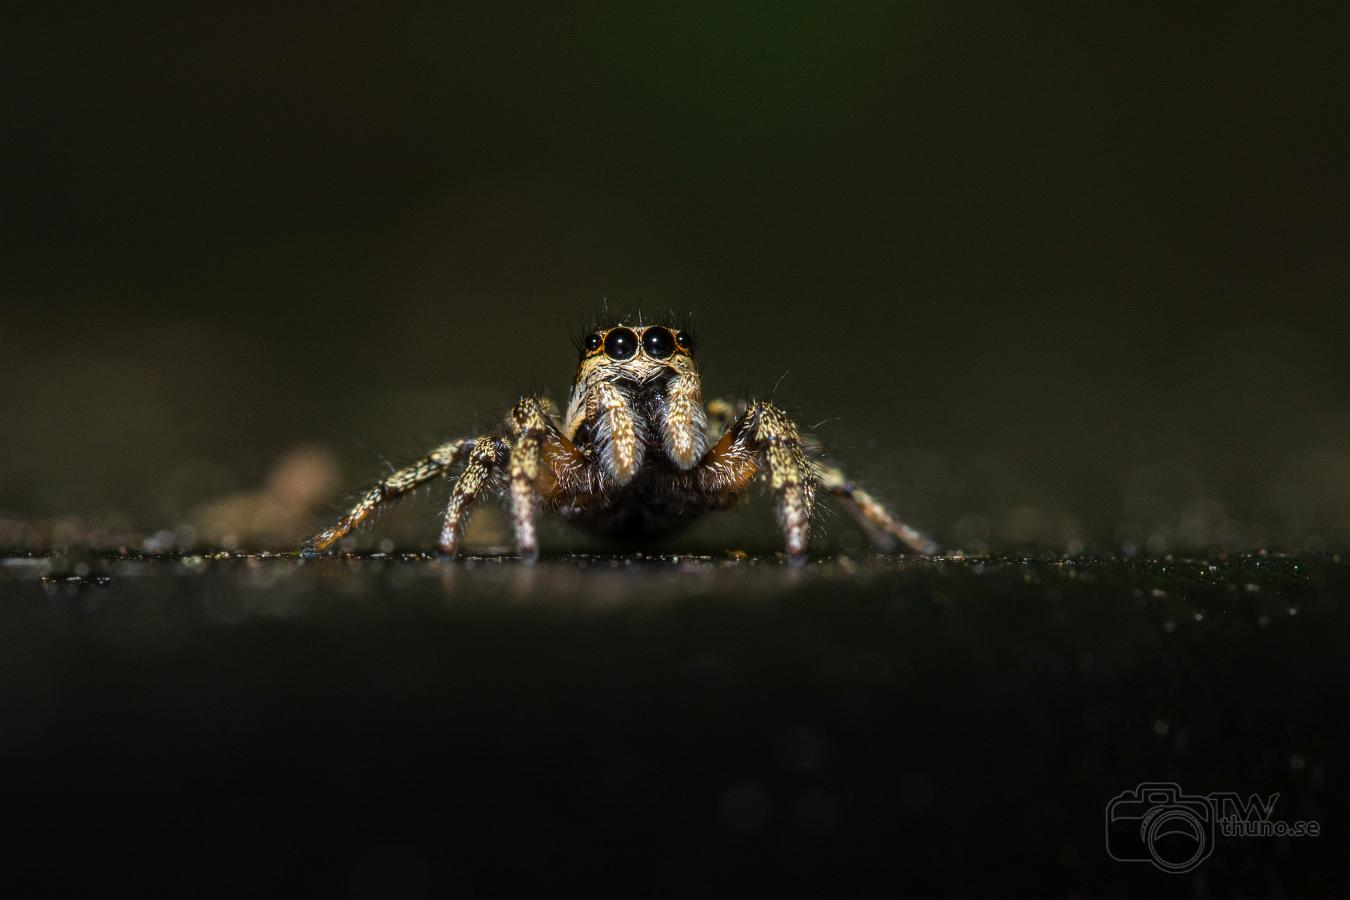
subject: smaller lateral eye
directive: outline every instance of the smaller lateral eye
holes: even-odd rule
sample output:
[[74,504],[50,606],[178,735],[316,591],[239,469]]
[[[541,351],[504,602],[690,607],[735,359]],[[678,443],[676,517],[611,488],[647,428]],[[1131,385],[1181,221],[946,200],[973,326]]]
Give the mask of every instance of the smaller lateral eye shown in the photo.
[[692,346],[692,341],[689,335],[685,331],[681,331],[675,334],[675,342],[677,347],[682,350],[690,350]]
[[591,334],[585,338],[583,345],[586,352],[591,353],[599,350],[602,345],[602,337],[598,334]]

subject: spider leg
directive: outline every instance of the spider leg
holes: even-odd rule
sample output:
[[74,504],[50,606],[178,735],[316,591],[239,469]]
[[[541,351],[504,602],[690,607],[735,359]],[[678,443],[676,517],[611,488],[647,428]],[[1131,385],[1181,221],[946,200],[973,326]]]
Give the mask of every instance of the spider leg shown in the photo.
[[717,398],[707,402],[705,406],[707,420],[710,434],[719,437],[745,412],[746,404],[738,400],[722,398]]
[[442,444],[411,464],[392,473],[368,489],[351,509],[333,526],[310,537],[302,547],[302,555],[315,555],[325,552],[360,525],[379,507],[396,499],[445,472],[457,462],[474,442],[462,439]]
[[796,426],[782,410],[768,402],[757,402],[750,405],[727,429],[718,442],[705,457],[700,470],[705,490],[711,494],[742,494],[750,480],[762,471],[774,496],[777,518],[785,539],[787,555],[797,561],[802,560],[808,549],[818,474],[806,455]]
[[470,506],[499,472],[509,452],[503,442],[497,438],[484,436],[474,440],[465,468],[456,481],[447,506],[438,547],[444,555],[452,556],[456,553]]
[[897,519],[869,493],[847,478],[839,468],[823,463],[817,463],[821,487],[840,500],[844,506],[861,524],[875,544],[882,549],[890,550],[899,540],[918,554],[931,555],[940,551],[939,545],[926,535],[909,525]]
[[509,459],[510,499],[515,537],[520,554],[530,563],[538,559],[536,514],[540,499],[552,498],[559,486],[559,471],[561,466],[584,465],[586,461],[572,443],[563,435],[547,401],[537,397],[525,397],[518,402],[506,421],[514,439]]

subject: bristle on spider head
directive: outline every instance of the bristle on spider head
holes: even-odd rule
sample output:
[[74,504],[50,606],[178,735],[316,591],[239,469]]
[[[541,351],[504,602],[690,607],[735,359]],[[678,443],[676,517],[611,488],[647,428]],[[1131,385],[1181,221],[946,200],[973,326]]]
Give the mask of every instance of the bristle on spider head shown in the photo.
[[652,315],[637,307],[630,309],[611,309],[606,305],[592,314],[589,318],[582,319],[583,325],[580,336],[575,341],[583,340],[586,335],[621,325],[638,326],[648,326],[661,325],[677,332],[683,331],[693,337],[694,333],[692,327],[693,314],[689,312],[679,312],[672,310],[663,315]]

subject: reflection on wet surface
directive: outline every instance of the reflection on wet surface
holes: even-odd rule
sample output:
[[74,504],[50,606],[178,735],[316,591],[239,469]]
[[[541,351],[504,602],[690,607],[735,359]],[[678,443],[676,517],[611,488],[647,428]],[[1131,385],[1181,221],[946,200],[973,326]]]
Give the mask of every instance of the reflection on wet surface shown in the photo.
[[[76,552],[0,559],[0,761],[12,774],[5,807],[27,829],[0,878],[4,894],[73,894],[120,871],[149,872],[169,894],[334,896],[373,865],[473,895],[508,873],[535,872],[527,893],[558,895],[659,874],[669,893],[695,893],[711,872],[733,884],[748,873],[771,892],[857,896],[877,880],[934,894],[973,859],[976,885],[1020,884],[1043,896],[1104,895],[1194,896],[1194,883],[1108,860],[1102,849],[1105,802],[1143,780],[1176,781],[1186,790],[1278,793],[1281,818],[1319,820],[1324,838],[1220,843],[1200,873],[1210,896],[1230,896],[1257,880],[1292,896],[1318,896],[1343,873],[1350,753],[1337,728],[1350,701],[1350,565],[1335,555],[1154,559],[1024,557],[827,559],[794,569],[775,557],[567,556],[527,566],[506,555],[447,560],[397,553],[301,560],[292,555],[115,556]],[[103,835],[74,868],[44,862],[71,829],[68,814]]]
[[[1035,587],[1056,598],[1065,591],[1125,596],[1156,608],[1188,609],[1190,605],[1256,608],[1292,603],[1347,568],[1338,554],[1319,555],[1305,559],[1283,555],[1245,554],[1210,559],[1023,556],[985,557],[914,557],[908,556],[834,557],[792,567],[781,556],[753,557],[736,551],[723,556],[674,554],[566,555],[527,565],[505,551],[450,560],[425,553],[376,552],[303,559],[292,553],[269,553],[117,554],[78,550],[63,553],[0,555],[0,586],[41,585],[47,597],[78,596],[83,588],[101,588],[107,596],[132,601],[141,594],[171,592],[186,604],[236,591],[228,618],[299,614],[314,598],[438,597],[452,604],[485,601],[557,605],[570,610],[651,604],[684,598],[718,597],[731,601],[796,594],[884,594],[892,598],[930,599]],[[203,610],[213,618],[220,602]]]

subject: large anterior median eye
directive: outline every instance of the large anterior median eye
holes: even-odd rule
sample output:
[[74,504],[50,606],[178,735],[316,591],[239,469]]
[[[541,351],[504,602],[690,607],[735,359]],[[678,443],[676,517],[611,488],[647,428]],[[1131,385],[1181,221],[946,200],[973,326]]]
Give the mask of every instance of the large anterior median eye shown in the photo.
[[663,327],[650,327],[645,330],[642,337],[642,343],[645,353],[653,358],[662,359],[668,358],[673,352],[675,347],[675,341],[669,330]]
[[625,360],[631,358],[636,353],[638,345],[638,338],[633,330],[626,328],[615,328],[610,331],[605,340],[605,353],[612,360]]

